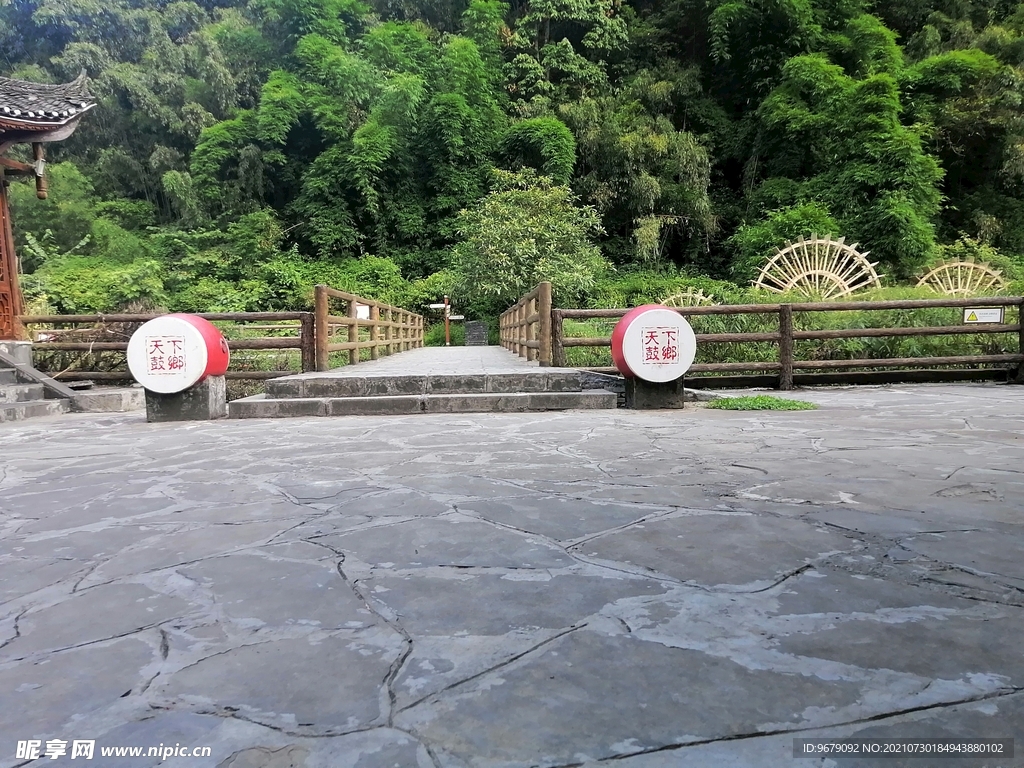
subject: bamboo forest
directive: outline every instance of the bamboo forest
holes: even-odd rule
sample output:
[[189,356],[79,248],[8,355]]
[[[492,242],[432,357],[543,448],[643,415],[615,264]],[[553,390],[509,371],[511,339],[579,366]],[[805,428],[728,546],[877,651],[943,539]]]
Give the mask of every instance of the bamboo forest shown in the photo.
[[26,303],[32,312],[249,311],[309,308],[314,284],[322,283],[418,311],[448,293],[470,317],[492,318],[540,280],[552,281],[560,307],[617,307],[683,294],[725,301],[759,301],[753,282],[772,254],[804,237],[841,239],[869,257],[880,279],[869,295],[917,295],[929,270],[952,261],[979,264],[997,277],[986,289],[1020,292],[1024,266],[1024,6],[1000,0],[633,0],[91,0],[0,0],[0,76],[41,83],[65,83],[84,73],[97,104],[74,135],[48,152],[49,199],[38,201],[31,183],[11,182],[10,198]]

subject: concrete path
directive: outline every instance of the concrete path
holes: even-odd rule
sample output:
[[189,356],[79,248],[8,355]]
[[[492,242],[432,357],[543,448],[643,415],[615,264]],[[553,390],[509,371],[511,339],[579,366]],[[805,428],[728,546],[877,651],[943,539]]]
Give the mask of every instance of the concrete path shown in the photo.
[[[313,377],[357,378],[375,376],[448,375],[476,375],[521,373],[532,370],[541,370],[536,362],[530,362],[498,346],[454,346],[450,347],[424,347],[394,354],[352,365],[347,365],[321,373],[298,374],[290,378]],[[546,370],[576,370],[568,369],[546,368]]]
[[100,758],[101,747],[175,745],[211,748],[210,758],[169,758],[162,765],[285,768],[610,765],[622,768],[830,766],[834,761],[792,758],[793,737],[1015,737],[1017,758],[842,761],[841,766],[1024,766],[1024,387],[976,385],[841,389],[796,393],[823,406],[814,412],[626,411],[376,417],[147,425],[141,415],[74,415],[0,426],[0,767],[29,764],[15,755],[19,739],[96,740],[96,761],[38,760],[31,765],[156,766],[159,758]]

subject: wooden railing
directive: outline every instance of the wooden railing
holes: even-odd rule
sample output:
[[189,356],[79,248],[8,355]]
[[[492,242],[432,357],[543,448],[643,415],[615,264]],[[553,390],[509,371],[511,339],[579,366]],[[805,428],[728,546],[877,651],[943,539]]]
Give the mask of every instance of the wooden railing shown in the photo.
[[[91,325],[91,328],[50,328],[34,332],[33,354],[38,357],[48,352],[78,352],[84,355],[101,352],[126,352],[130,333],[110,329],[111,325],[125,324],[129,326],[142,323],[160,316],[159,314],[122,314],[48,315],[19,316],[20,323],[28,329],[34,325],[57,326],[72,326]],[[280,324],[272,327],[278,330],[294,329],[296,335],[231,338],[231,331],[225,328],[230,350],[300,350],[300,370],[309,372],[315,369],[314,315],[310,312],[229,312],[225,313],[196,313],[201,317],[214,322],[246,323],[274,321]],[[122,370],[95,371],[77,369],[51,372],[55,378],[62,380],[126,381],[132,378],[126,368]],[[230,379],[261,380],[297,373],[295,370],[229,370],[225,377]],[[108,340],[73,340],[76,335],[95,335]],[[72,340],[62,340],[61,336],[68,336]],[[110,336],[124,338],[115,341]],[[267,326],[257,327],[265,331]]]
[[549,366],[553,364],[552,330],[552,288],[550,282],[542,282],[499,317],[500,342],[503,347],[529,361],[536,361],[542,366]]
[[[360,361],[362,350],[368,349],[370,358],[423,346],[423,316],[379,302],[319,285],[315,289],[315,311],[196,313],[202,318],[236,324],[243,331],[272,332],[278,335],[232,338],[233,328],[223,328],[230,350],[300,350],[299,369],[303,372],[328,370],[331,352],[347,351],[349,364]],[[133,327],[161,315],[149,313],[20,316],[18,320],[33,337],[33,352],[37,359],[53,352],[79,353],[83,356],[103,352],[126,352]],[[52,372],[55,377],[64,380],[126,381],[132,378],[125,365],[116,370],[86,370],[77,364],[67,370]],[[299,372],[293,370],[229,370],[225,376],[230,379],[264,380]],[[345,302],[345,316],[335,316],[329,312],[332,299]],[[338,343],[332,340],[341,326],[347,330],[347,340]],[[359,318],[359,306],[367,307],[368,318]],[[294,327],[295,335],[281,335]],[[33,332],[31,326],[47,326]]]
[[[370,359],[377,359],[382,351],[387,354],[423,347],[424,322],[422,316],[403,309],[333,289],[325,285],[316,285],[315,290],[315,332],[316,346],[315,363],[317,371],[327,371],[330,367],[330,353],[338,351],[348,351],[350,365],[359,362],[361,349],[370,349]],[[330,310],[330,300],[338,300],[346,303],[345,315],[331,315]],[[345,327],[347,331],[346,341],[332,343],[332,338],[340,327]],[[358,317],[358,306],[368,306],[370,317],[363,319]],[[362,328],[369,332],[364,336],[361,332]]]
[[[687,374],[746,372],[756,371],[778,373],[778,389],[793,389],[795,371],[822,370],[909,368],[946,366],[1012,364],[1018,380],[1024,381],[1024,324],[979,324],[921,327],[892,327],[815,330],[794,330],[794,313],[878,310],[902,310],[936,308],[989,307],[1016,307],[1024,313],[1024,297],[978,297],[966,299],[952,299],[772,304],[702,306],[676,309],[683,316],[774,314],[778,316],[778,332],[696,334],[697,344],[766,342],[778,344],[778,356],[773,360],[693,364]],[[1017,353],[1003,354],[812,360],[795,360],[794,347],[796,341],[856,338],[994,334],[1017,334]],[[610,337],[567,337],[564,333],[564,319],[620,318],[630,310],[625,308],[610,309],[552,309],[551,345],[553,365],[567,366],[566,349],[574,347],[610,347]],[[614,368],[602,367],[596,370],[614,372]]]

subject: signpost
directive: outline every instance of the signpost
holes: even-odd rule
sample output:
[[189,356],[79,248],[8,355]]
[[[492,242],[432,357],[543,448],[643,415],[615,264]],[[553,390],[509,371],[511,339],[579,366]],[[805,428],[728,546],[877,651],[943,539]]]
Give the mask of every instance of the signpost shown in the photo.
[[451,306],[449,302],[449,298],[446,294],[443,303],[435,303],[426,305],[430,309],[439,310],[443,310],[444,314],[445,330],[445,346],[450,346],[450,321],[459,321],[464,320],[464,315],[455,315],[451,314]]
[[1004,322],[1005,311],[1005,307],[966,307],[963,311],[963,324],[974,324],[991,323],[1000,324]]
[[612,358],[616,367],[626,380],[626,399],[628,408],[682,408],[684,403],[683,376],[692,364],[696,353],[696,341],[694,333],[686,319],[673,309],[659,305],[645,305],[629,311],[616,325],[612,334]]

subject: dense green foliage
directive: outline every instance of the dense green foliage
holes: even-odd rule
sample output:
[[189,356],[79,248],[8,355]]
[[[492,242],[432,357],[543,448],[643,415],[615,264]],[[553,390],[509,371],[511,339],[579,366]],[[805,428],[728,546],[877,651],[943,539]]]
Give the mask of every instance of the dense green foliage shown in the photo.
[[36,306],[71,312],[151,305],[184,310],[257,310],[309,306],[312,284],[323,282],[417,309],[451,291],[471,314],[489,315],[543,278],[555,282],[559,304],[612,305],[662,298],[687,284],[724,300],[738,298],[760,262],[787,239],[813,233],[843,235],[870,250],[890,283],[910,280],[941,256],[975,256],[1018,276],[1024,256],[1024,5],[986,0],[884,4],[855,0],[433,0],[429,3],[328,0],[0,0],[0,74],[44,82],[68,81],[84,69],[100,102],[73,138],[50,149],[51,197],[38,202],[27,184],[15,184],[11,193],[27,294]]

